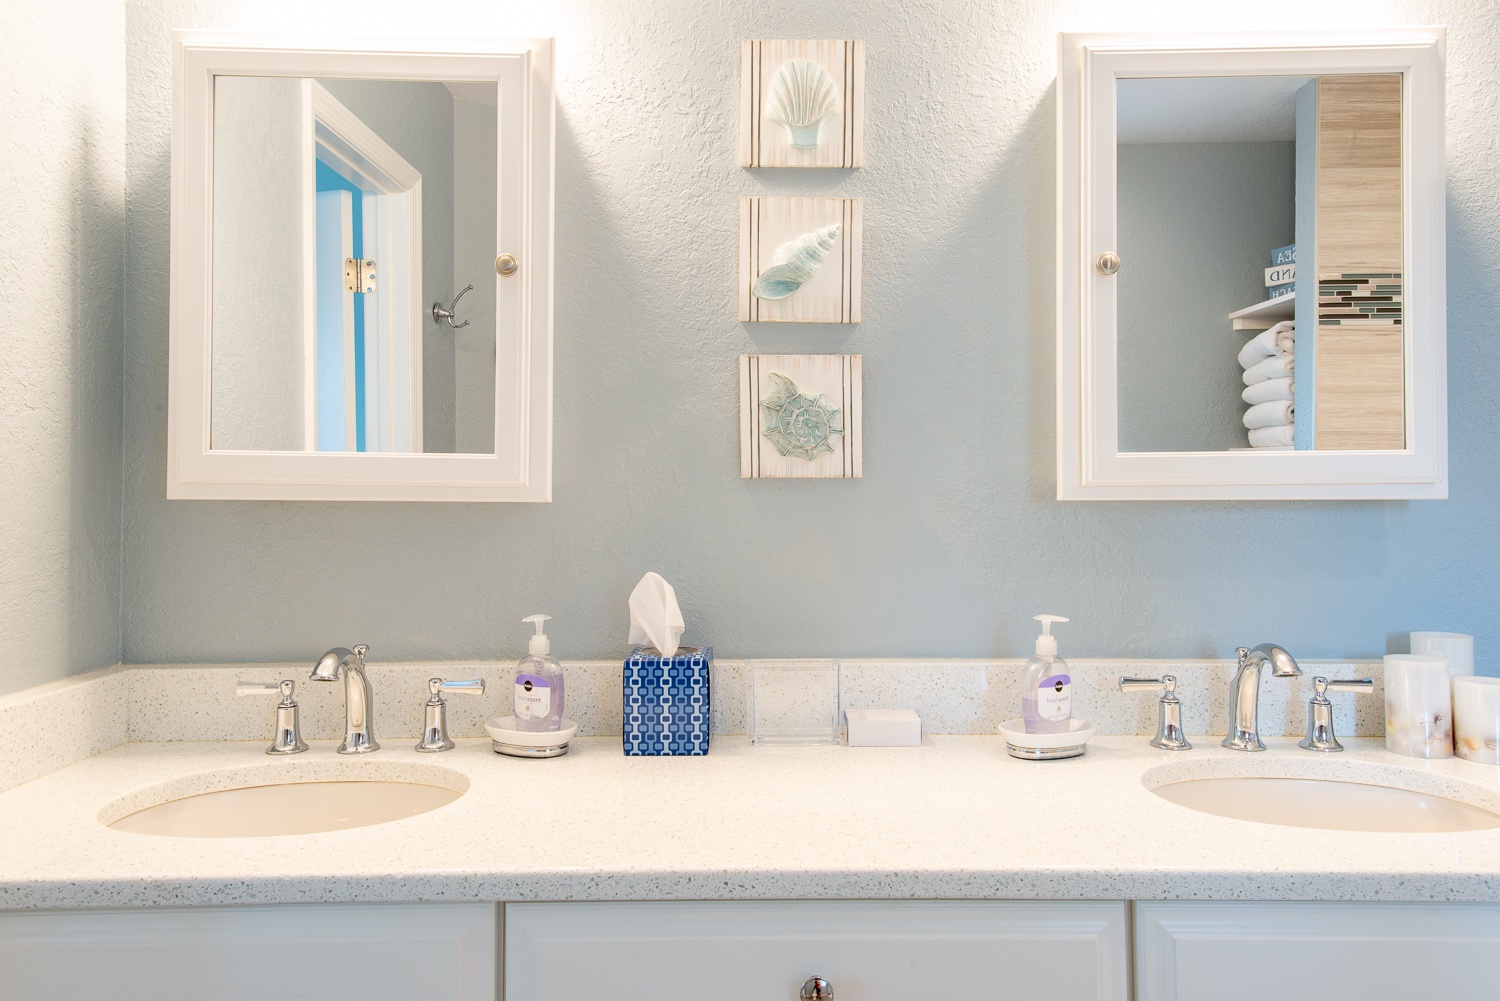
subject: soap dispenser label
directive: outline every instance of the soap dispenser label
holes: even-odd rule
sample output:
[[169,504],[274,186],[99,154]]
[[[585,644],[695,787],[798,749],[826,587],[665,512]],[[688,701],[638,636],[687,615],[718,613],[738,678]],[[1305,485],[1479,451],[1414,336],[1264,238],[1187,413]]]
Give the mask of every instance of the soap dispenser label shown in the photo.
[[1067,721],[1071,715],[1071,690],[1070,677],[1065,674],[1058,674],[1043,679],[1038,685],[1036,696],[1037,714],[1041,719],[1051,721]]
[[519,719],[544,719],[550,714],[551,693],[549,683],[541,677],[527,674],[517,674],[514,695],[514,715]]

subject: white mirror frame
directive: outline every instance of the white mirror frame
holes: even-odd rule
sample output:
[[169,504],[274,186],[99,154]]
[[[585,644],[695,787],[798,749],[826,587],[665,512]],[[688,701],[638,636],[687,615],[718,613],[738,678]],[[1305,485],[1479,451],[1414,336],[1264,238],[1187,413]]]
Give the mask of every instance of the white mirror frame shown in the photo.
[[[1446,296],[1444,130],[1444,29],[1438,27],[1336,33],[1204,35],[1062,34],[1059,41],[1058,114],[1057,495],[1059,500],[1376,499],[1447,498]],[[1405,287],[1405,385],[1406,449],[1371,451],[1119,452],[1118,445],[1117,313],[1115,280],[1095,272],[1095,257],[1116,250],[1116,83],[1119,78],[1282,75],[1309,76],[1341,73],[1401,73],[1403,77],[1402,145]]]
[[[167,498],[227,499],[437,501],[551,501],[553,249],[555,106],[551,39],[503,41],[341,38],[174,32]],[[214,78],[220,75],[355,78],[397,80],[498,81],[500,117],[498,247],[520,260],[520,272],[502,280],[497,298],[495,454],[270,452],[210,449]]]

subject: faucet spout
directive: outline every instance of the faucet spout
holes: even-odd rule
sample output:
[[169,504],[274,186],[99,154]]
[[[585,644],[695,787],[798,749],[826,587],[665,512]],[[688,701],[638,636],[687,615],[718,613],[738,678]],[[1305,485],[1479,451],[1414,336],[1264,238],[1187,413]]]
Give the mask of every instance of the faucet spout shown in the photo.
[[1266,749],[1258,734],[1258,701],[1262,671],[1265,666],[1270,664],[1273,678],[1299,676],[1302,672],[1291,654],[1280,645],[1265,643],[1252,648],[1238,648],[1238,669],[1230,684],[1230,710],[1233,718],[1229,733],[1222,742],[1223,747],[1245,751],[1260,751]]
[[337,647],[329,650],[319,658],[311,673],[311,681],[333,682],[343,678],[346,707],[346,728],[344,740],[337,751],[342,754],[356,754],[374,752],[380,746],[373,736],[372,719],[372,691],[365,670],[364,658],[368,648],[365,644],[357,644],[352,649]]

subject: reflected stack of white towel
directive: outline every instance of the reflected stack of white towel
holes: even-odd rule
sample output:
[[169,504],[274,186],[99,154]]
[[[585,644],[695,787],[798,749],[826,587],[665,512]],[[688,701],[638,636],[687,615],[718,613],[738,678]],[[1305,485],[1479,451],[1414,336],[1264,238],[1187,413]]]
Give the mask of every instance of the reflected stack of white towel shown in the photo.
[[1242,421],[1249,432],[1249,442],[1252,447],[1288,447],[1294,444],[1293,377],[1294,373],[1295,335],[1293,321],[1283,321],[1251,339],[1238,355],[1238,362],[1244,370],[1242,399],[1249,405]]

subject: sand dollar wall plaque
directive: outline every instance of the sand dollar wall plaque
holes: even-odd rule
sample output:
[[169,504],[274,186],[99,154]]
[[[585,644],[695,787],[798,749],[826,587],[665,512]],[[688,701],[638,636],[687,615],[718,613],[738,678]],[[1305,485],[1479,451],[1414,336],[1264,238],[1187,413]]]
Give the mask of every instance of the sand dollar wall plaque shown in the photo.
[[740,358],[741,478],[862,478],[862,355],[745,355]]

